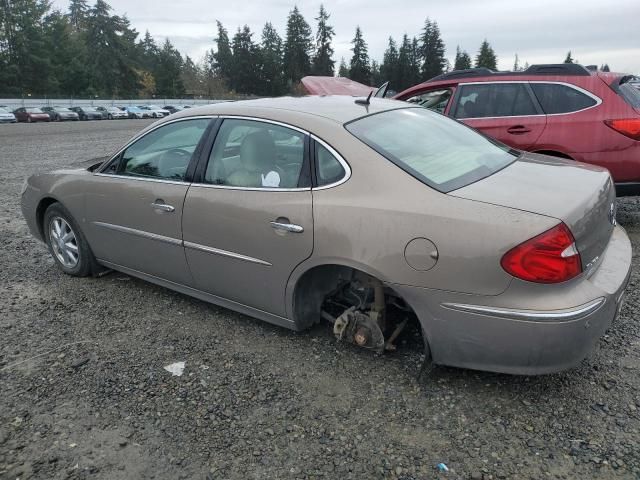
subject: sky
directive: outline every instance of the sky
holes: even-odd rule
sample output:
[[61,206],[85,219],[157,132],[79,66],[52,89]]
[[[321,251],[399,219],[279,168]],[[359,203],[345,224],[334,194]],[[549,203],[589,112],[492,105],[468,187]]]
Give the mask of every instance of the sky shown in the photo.
[[[423,0],[297,0],[252,0],[240,2],[235,0],[107,0],[117,15],[125,14],[142,36],[147,29],[160,44],[167,36],[177,48],[198,62],[212,46],[216,33],[215,21],[220,20],[232,36],[238,27],[247,24],[254,33],[253,39],[258,41],[265,22],[270,21],[284,39],[287,15],[296,4],[314,32],[319,4],[323,2],[336,33],[333,41],[336,68],[342,56],[349,63],[351,43],[357,24],[361,27],[371,58],[381,61],[390,35],[399,41],[406,32],[410,37],[419,35],[427,16],[438,22],[446,48],[446,56],[453,62],[457,44],[474,58],[482,41],[486,38],[497,53],[499,70],[512,70],[516,52],[521,63],[561,63],[570,49],[574,58],[584,65],[608,63],[613,71],[640,74],[640,34],[637,26],[640,15],[640,0],[532,0],[526,1],[498,0],[449,0],[445,1]],[[54,7],[66,10],[69,1],[53,0]]]

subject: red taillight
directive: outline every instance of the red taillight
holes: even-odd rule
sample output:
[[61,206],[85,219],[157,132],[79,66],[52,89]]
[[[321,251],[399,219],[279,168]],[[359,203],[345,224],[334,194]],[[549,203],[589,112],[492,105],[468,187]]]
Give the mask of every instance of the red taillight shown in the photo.
[[635,140],[640,140],[640,119],[619,119],[615,120],[606,120],[604,121],[606,125],[624,135]]
[[503,269],[513,276],[523,280],[539,283],[557,283],[569,280],[582,272],[581,259],[576,247],[574,238],[571,232],[563,222],[551,229],[513,248],[502,257],[501,264]]

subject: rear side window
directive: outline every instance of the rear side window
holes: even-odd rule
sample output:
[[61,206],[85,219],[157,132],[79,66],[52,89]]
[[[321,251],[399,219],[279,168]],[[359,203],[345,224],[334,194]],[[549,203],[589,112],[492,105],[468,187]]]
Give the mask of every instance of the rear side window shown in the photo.
[[516,160],[518,153],[482,135],[470,128],[449,118],[422,108],[404,108],[371,115],[345,125],[348,131],[383,156],[423,183],[445,193],[457,189],[491,175]]
[[328,149],[318,142],[316,140],[315,145],[316,173],[317,186],[323,186],[335,183],[343,179],[346,173],[344,168],[335,156]]
[[516,116],[526,116],[539,114],[525,84],[521,83],[506,83],[480,84],[465,85],[461,86],[455,117],[459,119]]
[[623,78],[620,83],[619,88],[619,92],[627,104],[628,104],[634,108],[640,108],[640,79],[634,78],[630,80],[627,78]]
[[545,113],[550,114],[571,113],[591,107],[598,103],[595,99],[569,86],[560,84],[534,83],[530,84]]

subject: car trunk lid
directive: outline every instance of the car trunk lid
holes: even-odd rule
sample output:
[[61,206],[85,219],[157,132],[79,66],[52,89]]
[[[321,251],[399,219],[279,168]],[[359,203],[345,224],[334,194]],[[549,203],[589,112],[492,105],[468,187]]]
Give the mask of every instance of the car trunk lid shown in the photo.
[[597,265],[608,243],[615,224],[615,188],[608,172],[604,169],[563,159],[528,153],[524,153],[517,161],[491,176],[467,186],[449,193],[454,196],[508,207],[552,217],[562,221],[569,227],[576,241],[576,245],[580,254],[584,271],[588,271]]

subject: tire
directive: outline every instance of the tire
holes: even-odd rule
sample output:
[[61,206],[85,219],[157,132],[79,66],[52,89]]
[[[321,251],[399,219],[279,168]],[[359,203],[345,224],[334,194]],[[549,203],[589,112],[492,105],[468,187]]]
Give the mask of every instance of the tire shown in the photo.
[[113,117],[110,113],[108,116],[108,120],[113,120]]
[[[66,274],[78,277],[85,277],[98,272],[100,268],[96,261],[87,241],[78,225],[69,212],[59,203],[52,203],[45,212],[43,222],[43,230],[45,241],[51,255],[59,269]],[[55,240],[56,231],[65,236],[73,235],[65,242]]]
[[32,120],[30,116],[28,116],[26,120],[27,123],[32,123]]

